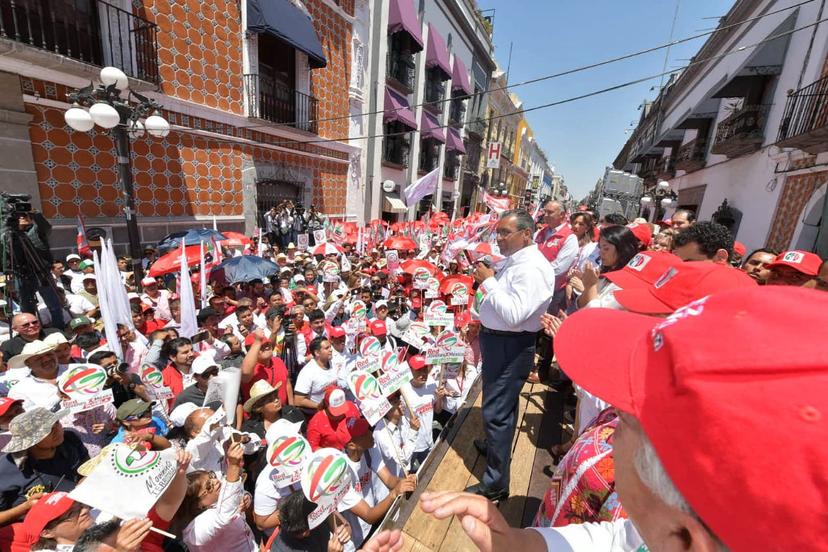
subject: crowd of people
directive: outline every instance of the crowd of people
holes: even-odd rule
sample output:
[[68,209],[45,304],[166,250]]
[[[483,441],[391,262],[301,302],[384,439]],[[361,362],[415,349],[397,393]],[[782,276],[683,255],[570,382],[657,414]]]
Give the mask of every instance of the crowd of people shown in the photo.
[[[440,213],[413,223],[334,224],[313,210],[303,212],[287,202],[267,213],[265,229],[237,252],[261,257],[268,274],[232,282],[202,262],[191,263],[192,279],[182,282],[180,266],[135,282],[130,258],[117,258],[118,284],[129,310],[113,323],[113,290],[98,291],[110,279],[99,246],[52,262],[50,276],[62,310],[21,302],[11,282],[2,282],[0,335],[0,550],[314,550],[400,550],[400,532],[372,534],[398,498],[418,489],[417,473],[480,381],[485,435],[469,436],[488,464],[480,483],[462,492],[421,492],[421,509],[439,518],[459,515],[463,529],[481,550],[503,550],[523,545],[530,550],[819,550],[825,495],[821,467],[828,360],[814,338],[828,310],[828,263],[806,251],[746,250],[725,227],[680,209],[661,224],[576,210],[549,200],[534,215],[518,210],[451,221]],[[571,398],[571,436],[551,449],[555,463],[532,530],[510,529],[494,505],[509,498],[511,448],[519,392],[525,382],[545,383]],[[176,471],[145,517],[122,520],[72,497],[74,491],[120,448],[143,452],[167,451]],[[297,479],[285,484],[274,469],[272,445],[285,435],[301,436],[313,451],[334,449],[346,460],[349,481],[324,524],[308,523],[317,506]],[[94,368],[108,399],[80,407],[65,378],[80,366]],[[376,374],[381,394],[363,393],[355,374]],[[218,240],[211,258],[231,258],[235,252]],[[142,261],[148,271],[161,262],[153,246]],[[768,445],[793,465],[784,469],[767,453]],[[804,499],[793,505],[793,485]],[[779,533],[779,522],[797,530]]]

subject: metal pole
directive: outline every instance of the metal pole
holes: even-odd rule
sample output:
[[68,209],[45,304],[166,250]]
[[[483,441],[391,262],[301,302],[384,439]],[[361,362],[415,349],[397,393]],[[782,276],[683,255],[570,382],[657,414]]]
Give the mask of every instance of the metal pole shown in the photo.
[[118,173],[124,196],[125,202],[124,210],[128,235],[130,255],[132,259],[134,277],[136,285],[140,290],[140,284],[143,277],[143,272],[141,260],[142,254],[139,231],[136,216],[133,185],[130,161],[130,150],[129,137],[125,125],[121,124],[113,128],[117,152]]

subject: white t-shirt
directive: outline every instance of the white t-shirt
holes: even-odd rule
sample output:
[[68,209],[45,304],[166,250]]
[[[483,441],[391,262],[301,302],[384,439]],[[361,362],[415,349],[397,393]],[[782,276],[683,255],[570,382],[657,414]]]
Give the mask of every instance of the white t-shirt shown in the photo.
[[333,368],[325,369],[320,366],[313,358],[300,370],[293,391],[306,395],[312,402],[319,403],[323,400],[325,391],[331,384],[335,385],[337,381],[337,373]]
[[[56,384],[51,381],[35,378],[32,374],[19,380],[11,389],[8,396],[13,399],[18,399],[23,400],[23,406],[25,410],[29,410],[35,407],[41,407],[51,410],[60,402],[59,390]],[[65,367],[58,370],[58,377],[65,371]]]
[[434,444],[432,429],[433,424],[434,404],[435,396],[438,384],[431,373],[425,385],[419,388],[406,384],[403,388],[408,403],[420,421],[420,427],[414,449],[414,452],[420,452],[431,449]]
[[381,459],[381,455],[375,448],[367,451],[357,463],[348,458],[349,466],[352,472],[352,489],[347,492],[338,506],[338,509],[349,523],[351,528],[352,541],[358,548],[370,532],[372,526],[354,514],[349,511],[363,500],[367,503],[369,507],[374,507],[388,496],[389,491],[377,474],[385,465]]
[[418,438],[418,432],[414,431],[411,427],[407,417],[402,416],[399,426],[384,419],[379,421],[374,430],[375,447],[381,452],[382,460],[394,476],[401,478],[405,476],[411,465],[411,461]]
[[293,491],[289,484],[280,489],[272,482],[271,477],[273,470],[267,467],[260,472],[256,480],[254,498],[254,514],[261,516],[269,516],[277,510],[284,499],[291,495]]
[[646,552],[647,548],[631,521],[627,519],[620,519],[612,522],[573,524],[561,527],[547,528],[531,528],[543,536],[547,544],[547,549],[559,552]]
[[95,309],[95,306],[87,299],[81,295],[71,294],[66,294],[65,296],[67,305],[72,316],[76,317],[84,315],[88,311]]

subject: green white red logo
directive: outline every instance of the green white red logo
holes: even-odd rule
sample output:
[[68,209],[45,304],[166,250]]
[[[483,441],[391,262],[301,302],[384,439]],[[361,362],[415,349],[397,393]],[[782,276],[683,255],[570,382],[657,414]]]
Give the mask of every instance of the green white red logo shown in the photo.
[[159,388],[163,386],[163,377],[161,372],[156,368],[147,364],[143,368],[141,372],[141,379],[146,383],[152,386],[152,387]]
[[397,352],[386,352],[382,358],[382,368],[384,372],[388,373],[393,372],[396,368],[399,362],[399,357]]
[[416,336],[419,338],[422,338],[430,333],[429,327],[425,324],[421,322],[412,322],[409,326],[409,330]]
[[305,493],[310,501],[316,502],[323,497],[335,495],[343,485],[349,483],[349,479],[346,475],[348,463],[343,453],[329,449],[321,449],[312,456],[303,474],[302,483]]
[[424,267],[419,267],[414,270],[413,276],[413,280],[421,285],[425,286],[431,276],[431,275],[428,269]]
[[137,476],[151,469],[157,465],[161,458],[158,451],[136,449],[131,446],[125,445],[118,445],[110,454],[111,460],[114,468],[122,475],[129,477]]
[[279,437],[268,446],[267,457],[269,464],[275,468],[297,468],[303,463],[310,451],[310,445],[302,436],[296,435],[286,435]]
[[355,396],[360,402],[380,399],[382,395],[379,383],[375,377],[369,373],[364,371],[355,371],[350,374],[350,385]]
[[68,370],[61,376],[60,387],[63,392],[68,395],[93,395],[102,390],[107,378],[106,372],[102,367],[93,365],[79,365]]
[[429,307],[429,313],[436,315],[445,315],[447,312],[447,306],[444,302],[440,300],[435,300],[437,301],[433,301]]
[[450,286],[450,291],[451,295],[456,296],[462,296],[467,295],[469,291],[467,286],[461,282],[456,282]]
[[382,345],[379,340],[379,339],[373,336],[366,336],[361,342],[359,348],[360,354],[364,357],[372,356],[376,356],[380,354],[382,350]]
[[351,317],[356,319],[361,320],[365,319],[367,315],[367,311],[365,303],[361,301],[355,301],[351,306]]
[[436,346],[441,347],[452,347],[458,344],[458,337],[454,332],[448,331],[444,331],[437,337],[436,342]]
[[440,283],[438,279],[433,277],[431,277],[427,280],[426,285],[426,289],[433,292],[438,292]]

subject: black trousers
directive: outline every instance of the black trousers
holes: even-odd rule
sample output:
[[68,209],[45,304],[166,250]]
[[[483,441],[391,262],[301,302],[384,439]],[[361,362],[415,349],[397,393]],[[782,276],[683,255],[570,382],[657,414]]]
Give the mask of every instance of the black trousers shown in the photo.
[[484,427],[488,444],[486,469],[481,482],[485,487],[495,490],[508,490],[510,479],[511,448],[517,421],[518,396],[533,365],[535,350],[536,334],[530,333],[507,335],[495,335],[482,330],[480,336],[480,344],[482,360],[482,404]]

